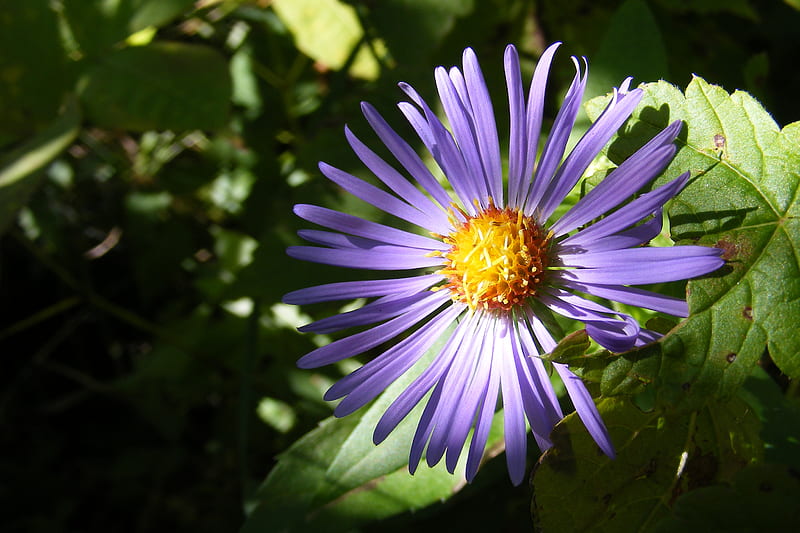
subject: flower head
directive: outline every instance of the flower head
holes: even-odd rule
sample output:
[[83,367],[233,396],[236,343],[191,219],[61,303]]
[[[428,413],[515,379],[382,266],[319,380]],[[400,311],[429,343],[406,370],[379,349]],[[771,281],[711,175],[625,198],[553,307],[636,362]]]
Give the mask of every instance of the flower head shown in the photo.
[[[313,322],[300,330],[326,333],[357,326],[373,326],[307,353],[297,364],[305,369],[325,365],[365,352],[401,337],[369,362],[331,387],[325,399],[341,399],[334,414],[345,416],[369,402],[414,365],[452,325],[451,333],[434,359],[387,409],[374,431],[374,441],[379,444],[430,391],[411,446],[409,465],[412,474],[424,454],[430,466],[444,459],[452,473],[471,433],[465,475],[471,481],[480,465],[498,398],[502,398],[507,465],[515,485],[525,477],[527,422],[541,450],[551,447],[550,432],[563,415],[542,356],[557,345],[537,310],[543,308],[583,323],[588,334],[604,348],[618,353],[657,340],[659,334],[642,328],[634,318],[584,297],[581,293],[679,316],[688,316],[686,301],[630,286],[686,279],[713,271],[724,263],[717,249],[698,246],[644,247],[662,228],[662,206],[685,186],[689,173],[624,203],[662,171],[676,152],[674,142],[682,123],[672,123],[618,167],[555,221],[553,213],[641,99],[642,91],[622,83],[605,110],[565,158],[565,149],[580,105],[586,81],[585,68],[574,58],[576,73],[537,161],[547,76],[558,42],[543,52],[525,98],[516,48],[506,47],[505,66],[510,122],[508,169],[504,177],[493,106],[474,52],[465,49],[462,70],[436,68],[435,79],[449,130],[411,86],[399,84],[411,101],[398,105],[450,185],[445,189],[415,152],[368,103],[362,105],[364,116],[400,167],[383,160],[345,127],[347,141],[363,163],[386,187],[382,189],[322,162],[321,172],[345,190],[389,214],[422,228],[417,234],[318,206],[296,205],[295,214],[332,231],[302,230],[299,235],[317,246],[289,247],[291,257],[337,266],[376,270],[413,271],[405,276],[321,285],[286,294],[285,302],[295,304],[358,298],[376,298],[362,308]],[[614,445],[583,382],[563,364],[553,364],[582,421],[602,451],[613,458]]]

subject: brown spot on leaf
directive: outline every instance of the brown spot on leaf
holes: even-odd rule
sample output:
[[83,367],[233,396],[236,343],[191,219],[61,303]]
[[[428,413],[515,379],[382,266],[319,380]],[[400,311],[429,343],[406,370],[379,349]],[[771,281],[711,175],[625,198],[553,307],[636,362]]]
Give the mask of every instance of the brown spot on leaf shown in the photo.
[[737,354],[733,352],[729,352],[725,357],[728,363],[732,363],[736,360]]
[[689,391],[691,387],[691,383],[690,382],[686,382],[682,384],[681,387],[683,391],[687,392]]
[[720,150],[724,149],[726,142],[726,138],[724,135],[720,134],[716,134],[713,139],[715,147]]
[[745,306],[742,312],[742,316],[746,319],[751,321],[753,320],[752,307],[750,306]]
[[722,250],[722,259],[729,261],[734,259],[738,257],[741,251],[739,243],[731,240],[726,236],[721,239],[715,243],[715,247]]

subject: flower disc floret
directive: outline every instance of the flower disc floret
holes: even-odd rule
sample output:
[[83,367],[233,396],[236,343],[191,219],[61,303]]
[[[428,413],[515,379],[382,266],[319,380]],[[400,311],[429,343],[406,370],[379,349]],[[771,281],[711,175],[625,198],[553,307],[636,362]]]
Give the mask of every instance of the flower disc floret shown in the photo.
[[518,306],[534,295],[542,280],[547,263],[548,239],[534,220],[519,210],[507,207],[500,209],[491,202],[486,209],[481,210],[474,216],[465,216],[465,221],[453,223],[456,229],[442,239],[451,248],[441,254],[448,262],[438,273],[447,276],[448,280],[444,287],[450,290],[454,300],[464,302],[473,310],[479,309],[509,311]]

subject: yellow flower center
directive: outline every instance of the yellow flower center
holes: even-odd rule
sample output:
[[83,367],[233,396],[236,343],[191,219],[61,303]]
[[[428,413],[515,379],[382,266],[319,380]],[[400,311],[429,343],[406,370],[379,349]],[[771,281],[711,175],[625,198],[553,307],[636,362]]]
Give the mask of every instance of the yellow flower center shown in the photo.
[[467,216],[466,221],[454,223],[455,230],[447,236],[441,236],[444,242],[450,245],[449,251],[440,254],[447,260],[446,266],[438,272],[448,277],[448,281],[442,288],[450,289],[454,300],[466,303],[472,310],[483,309],[508,311],[535,295],[547,264],[546,252],[549,236],[542,235],[542,230],[532,218],[515,209],[509,208],[498,209],[491,201],[489,207],[472,217]]

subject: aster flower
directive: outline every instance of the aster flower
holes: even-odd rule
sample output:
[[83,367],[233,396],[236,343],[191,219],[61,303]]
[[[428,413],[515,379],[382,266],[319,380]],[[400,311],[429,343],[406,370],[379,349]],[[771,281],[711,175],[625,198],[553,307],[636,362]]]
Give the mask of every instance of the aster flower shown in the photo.
[[[689,315],[686,301],[630,286],[687,279],[713,271],[724,263],[717,249],[699,246],[643,247],[661,231],[663,205],[685,186],[689,173],[626,202],[664,169],[676,151],[673,142],[682,127],[680,121],[670,124],[555,221],[553,213],[641,99],[642,90],[629,88],[630,78],[614,91],[609,105],[565,158],[565,149],[584,93],[587,67],[573,57],[576,73],[537,161],[547,76],[558,42],[542,53],[525,99],[516,49],[508,45],[504,58],[510,121],[508,167],[504,177],[493,107],[476,56],[469,47],[463,53],[463,70],[436,68],[435,80],[449,130],[412,86],[399,84],[410,100],[398,105],[451,187],[443,187],[423,161],[368,103],[361,104],[366,120],[400,166],[384,161],[346,127],[344,133],[355,154],[386,188],[377,187],[323,162],[319,170],[343,189],[383,211],[422,229],[418,234],[314,205],[296,205],[297,216],[332,231],[301,230],[298,235],[317,246],[293,246],[286,252],[294,258],[342,267],[387,271],[412,271],[399,277],[325,284],[288,293],[283,301],[295,304],[362,298],[376,298],[360,308],[302,326],[301,331],[328,333],[354,327],[371,326],[310,352],[297,362],[302,369],[326,365],[384,346],[382,353],[332,386],[324,399],[341,399],[334,414],[343,417],[365,405],[418,362],[439,337],[450,335],[437,355],[385,411],[373,434],[377,445],[430,393],[411,444],[409,468],[413,474],[424,453],[430,467],[443,459],[452,473],[472,431],[466,459],[466,478],[472,481],[480,464],[499,397],[502,401],[507,465],[514,485],[524,479],[528,424],[541,451],[551,447],[550,432],[564,416],[542,357],[558,344],[540,317],[542,308],[583,323],[590,337],[612,352],[622,352],[658,339],[658,334],[642,328],[633,317],[587,299],[586,294],[683,317]],[[585,426],[604,453],[613,458],[613,443],[583,382],[563,364],[552,363]]]

